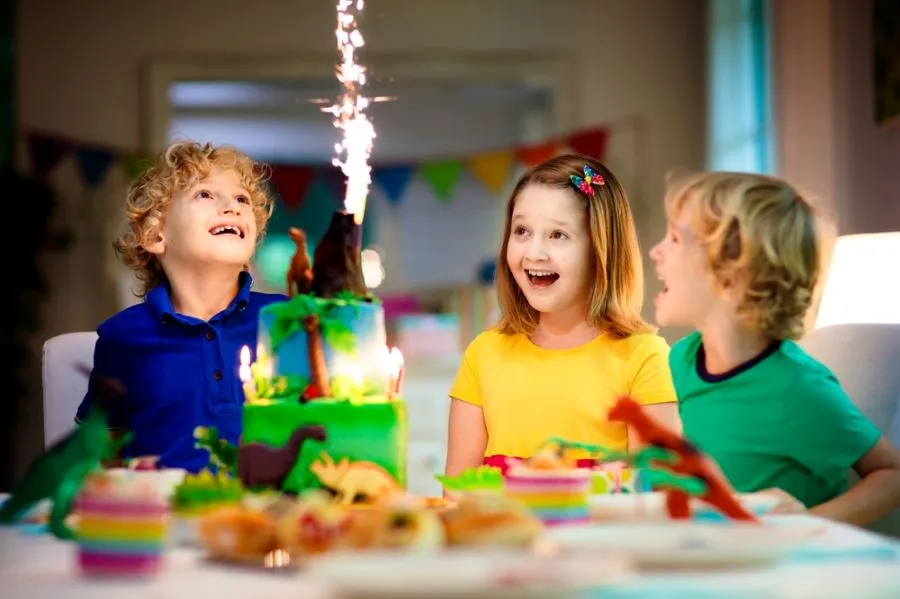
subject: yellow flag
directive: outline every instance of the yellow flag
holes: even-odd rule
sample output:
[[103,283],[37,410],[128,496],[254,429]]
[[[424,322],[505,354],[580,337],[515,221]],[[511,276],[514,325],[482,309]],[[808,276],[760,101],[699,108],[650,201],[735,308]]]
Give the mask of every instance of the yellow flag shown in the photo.
[[490,191],[497,193],[502,189],[507,180],[514,161],[514,150],[502,150],[472,156],[468,158],[467,165],[475,177]]

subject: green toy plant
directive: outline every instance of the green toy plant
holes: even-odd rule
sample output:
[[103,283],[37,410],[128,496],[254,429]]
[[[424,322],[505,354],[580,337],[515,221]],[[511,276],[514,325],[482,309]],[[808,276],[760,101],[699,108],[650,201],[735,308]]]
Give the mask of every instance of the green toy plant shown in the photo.
[[227,440],[220,437],[215,427],[207,427],[199,426],[194,429],[195,448],[206,450],[210,456],[210,464],[219,472],[232,477],[236,475],[237,467],[237,448]]
[[454,476],[438,475],[434,477],[447,491],[464,492],[491,491],[499,492],[503,490],[504,484],[504,478],[499,468],[486,466],[481,466],[473,468],[469,468]]
[[224,471],[215,474],[208,470],[204,470],[197,474],[188,474],[175,489],[172,499],[173,512],[183,515],[189,515],[214,506],[239,503],[245,495],[246,491],[238,479],[228,476]]

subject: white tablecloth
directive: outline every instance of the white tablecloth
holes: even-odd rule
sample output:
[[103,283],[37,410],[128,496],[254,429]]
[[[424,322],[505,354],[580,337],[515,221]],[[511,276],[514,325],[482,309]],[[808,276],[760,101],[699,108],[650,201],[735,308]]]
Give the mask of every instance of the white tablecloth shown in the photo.
[[[580,593],[586,599],[870,599],[900,599],[900,543],[860,529],[803,516],[795,518],[800,522],[823,525],[826,530],[814,543],[777,566],[750,570],[722,571],[642,572],[634,579],[615,588]],[[209,564],[198,554],[188,549],[174,549],[168,553],[166,569],[157,577],[149,580],[92,580],[80,576],[75,565],[74,546],[45,535],[30,535],[17,528],[0,528],[0,599],[165,599],[179,597],[194,599],[280,599],[324,599],[331,596],[327,589],[318,586],[302,573],[261,572]]]

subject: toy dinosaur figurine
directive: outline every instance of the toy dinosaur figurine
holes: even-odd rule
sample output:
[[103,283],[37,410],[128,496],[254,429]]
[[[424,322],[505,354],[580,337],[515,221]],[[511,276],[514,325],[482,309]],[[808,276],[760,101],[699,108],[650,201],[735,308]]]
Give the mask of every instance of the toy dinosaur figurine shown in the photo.
[[290,298],[296,294],[308,294],[312,287],[313,279],[313,271],[307,247],[307,238],[305,232],[301,229],[295,227],[291,227],[288,232],[289,236],[296,246],[296,251],[290,263],[290,266],[287,272],[287,293]]
[[[745,509],[735,497],[729,487],[714,469],[706,457],[692,444],[682,437],[667,429],[648,415],[638,403],[629,397],[622,397],[611,409],[608,416],[611,421],[621,421],[634,429],[642,442],[658,450],[662,450],[659,456],[665,467],[673,473],[690,477],[703,483],[703,490],[698,495],[699,499],[718,509],[727,516],[735,520],[757,521],[756,517]],[[686,490],[666,486],[666,502],[669,515],[674,519],[686,519],[690,517],[690,495]]]
[[128,435],[115,440],[111,439],[108,427],[108,410],[111,401],[117,401],[124,393],[124,389],[114,380],[93,377],[87,369],[81,369],[92,379],[93,401],[87,417],[73,431],[52,446],[29,467],[20,483],[13,491],[10,497],[0,508],[0,525],[17,522],[42,500],[49,499],[52,504],[48,526],[50,532],[60,539],[67,540],[73,538],[74,533],[65,521],[86,476],[91,472],[100,468],[102,461],[114,457],[129,440]]

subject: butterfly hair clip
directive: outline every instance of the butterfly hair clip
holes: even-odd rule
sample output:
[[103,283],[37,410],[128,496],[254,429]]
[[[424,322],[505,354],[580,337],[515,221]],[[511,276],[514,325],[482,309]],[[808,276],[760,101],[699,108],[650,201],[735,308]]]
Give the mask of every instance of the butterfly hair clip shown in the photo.
[[593,185],[605,185],[605,180],[602,176],[595,173],[589,166],[585,165],[584,168],[584,178],[577,175],[570,175],[570,180],[575,187],[584,193],[590,196],[594,196],[594,190]]

